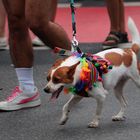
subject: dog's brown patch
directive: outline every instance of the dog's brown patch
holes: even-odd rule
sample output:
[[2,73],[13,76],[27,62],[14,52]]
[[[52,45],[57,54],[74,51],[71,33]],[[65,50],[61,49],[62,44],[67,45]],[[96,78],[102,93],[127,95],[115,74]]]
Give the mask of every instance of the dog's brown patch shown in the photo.
[[73,76],[75,72],[75,70],[77,66],[80,62],[77,63],[69,67],[68,66],[64,66],[57,69],[54,73],[52,79],[53,83],[57,84],[58,83],[63,83],[68,84],[73,82]]
[[59,66],[59,64],[60,66],[62,62],[65,61],[66,58],[60,58],[62,59],[57,59],[53,65],[53,68],[55,68]]
[[132,63],[132,54],[133,56],[132,51],[131,49],[124,49],[123,58],[123,62],[126,67],[129,67]]
[[105,59],[109,60],[110,61],[112,65],[116,66],[120,66],[122,63],[122,55],[121,55],[118,53],[114,52],[110,52],[105,54]]
[[132,46],[132,50],[137,54],[138,54],[140,48],[137,44],[133,44]]
[[65,67],[61,67],[56,70],[53,75],[52,80],[54,84],[63,83],[67,83],[67,84],[72,82],[73,79],[71,78],[72,79],[68,79],[68,75],[67,77],[69,71],[69,67],[67,66],[63,66]]
[[124,49],[124,52],[122,56],[121,54],[114,52],[110,52],[106,54],[105,53],[105,58],[111,62],[112,64],[112,65],[116,66],[120,66],[122,63],[127,67],[129,67],[132,63],[132,50],[130,49]]
[[66,60],[66,58],[60,58],[59,60],[58,58],[49,70],[47,76],[47,81],[50,81],[52,70],[56,68],[61,65],[62,62]]

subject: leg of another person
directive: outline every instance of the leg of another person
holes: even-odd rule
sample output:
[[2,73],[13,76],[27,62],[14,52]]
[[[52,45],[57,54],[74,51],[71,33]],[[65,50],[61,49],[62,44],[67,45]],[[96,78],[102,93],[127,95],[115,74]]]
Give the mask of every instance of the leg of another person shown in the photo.
[[[56,13],[57,5],[57,0],[51,0],[51,10],[49,14],[50,14],[50,21],[54,22],[55,20]],[[35,46],[44,46],[45,45],[37,36],[32,40],[32,44]]]
[[7,44],[7,40],[5,36],[5,29],[6,19],[6,15],[5,10],[3,5],[2,0],[0,0],[0,48],[3,47],[5,47]]
[[17,110],[23,108],[32,107],[40,105],[40,100],[38,91],[34,84],[33,75],[33,67],[32,69],[33,63],[33,51],[31,41],[29,34],[28,29],[25,18],[25,0],[3,0],[4,5],[7,13],[8,18],[9,30],[9,35],[10,53],[13,64],[14,64],[19,83],[19,86],[14,89],[11,96],[8,97],[6,101],[0,102],[0,109],[3,110]]
[[127,34],[125,30],[125,24],[124,7],[123,0],[106,0],[107,8],[109,16],[110,22],[110,32],[108,36],[104,42],[103,41],[103,45],[112,46],[118,45],[120,43],[124,43],[128,42]]
[[[57,47],[58,47],[70,50],[71,48],[71,42],[68,37],[68,36],[64,30],[61,26],[55,23],[50,20],[50,11],[52,11],[51,1],[49,0],[27,0],[26,3],[26,16],[28,23],[28,24],[30,28],[44,43],[52,48]],[[56,4],[55,2],[54,4]]]

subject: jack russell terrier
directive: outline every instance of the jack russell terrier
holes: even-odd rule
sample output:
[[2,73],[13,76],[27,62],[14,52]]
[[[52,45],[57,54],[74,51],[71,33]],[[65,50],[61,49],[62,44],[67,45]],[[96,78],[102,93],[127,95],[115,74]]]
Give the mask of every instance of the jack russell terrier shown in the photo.
[[[70,92],[74,92],[73,93],[69,101],[65,104],[63,108],[62,117],[59,124],[63,125],[67,122],[68,118],[68,115],[72,107],[76,104],[84,97],[92,97],[96,99],[97,103],[96,113],[93,119],[88,125],[88,127],[93,128],[98,127],[99,125],[99,121],[101,117],[102,107],[103,109],[103,103],[109,90],[114,88],[114,92],[116,97],[120,103],[121,107],[120,111],[114,116],[112,118],[113,121],[121,121],[125,119],[124,114],[127,103],[123,95],[123,88],[128,79],[132,79],[133,82],[139,87],[140,87],[140,64],[138,61],[137,55],[140,48],[140,36],[137,28],[134,22],[131,18],[129,18],[128,23],[128,27],[130,32],[132,36],[132,44],[130,48],[126,48],[124,49],[118,48],[106,50],[100,52],[94,55],[98,57],[105,59],[105,63],[111,62],[110,63],[112,64],[113,68],[108,72],[107,73],[102,71],[100,73],[101,67],[99,70],[98,74],[96,73],[97,69],[95,66],[89,70],[91,63],[90,63],[88,59],[84,60],[85,61],[85,65],[88,65],[88,67],[83,68],[83,63],[84,63],[82,58],[77,56],[78,55],[73,55],[69,57],[64,59],[60,59],[56,61],[49,71],[47,78],[48,82],[44,89],[45,93],[52,93],[52,98],[58,98],[58,97],[64,86],[72,86]],[[85,75],[82,76],[88,81],[87,82],[86,84],[81,80],[82,74],[83,69],[85,69]],[[88,75],[94,75],[91,77],[101,77],[99,78],[92,78]],[[106,64],[105,67],[109,67]],[[94,85],[96,82],[96,86]]]

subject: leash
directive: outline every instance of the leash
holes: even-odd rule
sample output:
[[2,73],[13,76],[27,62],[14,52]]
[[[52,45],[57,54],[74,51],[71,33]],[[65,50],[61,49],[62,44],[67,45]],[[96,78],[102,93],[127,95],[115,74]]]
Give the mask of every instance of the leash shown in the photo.
[[102,82],[102,74],[107,73],[108,71],[108,69],[112,69],[111,63],[107,60],[103,59],[100,57],[94,55],[90,53],[83,53],[78,46],[78,42],[76,39],[76,30],[75,13],[74,0],[70,0],[71,13],[72,17],[72,26],[73,36],[71,44],[72,50],[70,51],[56,47],[54,50],[55,53],[59,53],[59,55],[64,56],[62,55],[70,56],[74,55],[78,57],[80,57],[82,64],[82,71],[80,74],[80,79],[76,84],[76,85],[69,88],[65,88],[64,91],[64,93],[67,93],[72,92],[70,93],[81,95],[79,96],[89,97],[88,92],[88,91],[92,89],[93,86],[96,87],[96,81],[98,81]]
[[76,51],[81,54],[82,52],[78,46],[78,42],[76,38],[76,32],[77,34],[76,27],[75,15],[75,11],[74,0],[70,0],[71,13],[72,21],[72,30],[73,34],[72,43],[72,48],[73,50],[71,51]]
[[76,32],[77,34],[76,28],[75,13],[75,11],[74,0],[70,0],[71,15],[72,21],[72,34],[73,38],[72,36],[71,47],[72,47],[71,51],[67,50],[57,47],[55,47],[54,52],[55,53],[59,53],[59,55],[64,56],[68,56],[72,55],[73,52],[77,52],[82,55],[84,55],[84,54],[80,49],[78,46],[78,42],[76,38]]

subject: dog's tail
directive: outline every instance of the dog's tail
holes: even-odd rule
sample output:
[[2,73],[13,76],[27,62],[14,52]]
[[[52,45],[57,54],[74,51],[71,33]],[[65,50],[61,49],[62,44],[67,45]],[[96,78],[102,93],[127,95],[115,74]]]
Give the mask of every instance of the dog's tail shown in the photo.
[[140,34],[138,30],[136,25],[131,17],[129,17],[128,22],[128,28],[132,37],[132,47],[131,47],[133,51],[134,51],[137,55],[140,49]]
[[137,44],[140,48],[140,34],[137,27],[135,23],[131,17],[129,17],[128,22],[128,28],[132,37],[132,44]]

